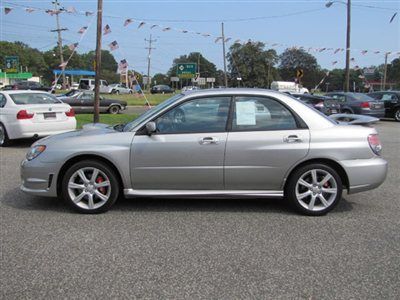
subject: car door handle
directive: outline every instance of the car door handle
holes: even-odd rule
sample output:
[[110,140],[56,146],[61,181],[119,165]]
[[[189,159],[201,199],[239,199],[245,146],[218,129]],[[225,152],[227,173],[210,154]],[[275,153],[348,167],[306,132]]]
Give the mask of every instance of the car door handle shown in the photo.
[[213,137],[205,137],[199,140],[199,144],[203,145],[218,144],[219,140],[217,138]]
[[290,135],[285,137],[284,137],[283,141],[287,143],[291,143],[300,142],[303,140],[296,135]]

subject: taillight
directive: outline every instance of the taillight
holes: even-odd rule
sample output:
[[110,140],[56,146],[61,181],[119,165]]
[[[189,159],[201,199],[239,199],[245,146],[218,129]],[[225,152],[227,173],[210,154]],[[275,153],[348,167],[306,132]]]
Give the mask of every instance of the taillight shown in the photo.
[[371,134],[368,136],[368,140],[370,147],[372,150],[376,155],[380,155],[382,150],[382,147],[378,134]]
[[66,116],[69,117],[74,117],[75,115],[75,113],[73,109],[71,108],[69,111],[65,112]]
[[21,120],[24,119],[29,119],[33,118],[34,114],[33,113],[29,113],[25,110],[20,110],[17,114],[17,119]]
[[370,103],[368,102],[363,102],[359,105],[363,108],[370,108]]

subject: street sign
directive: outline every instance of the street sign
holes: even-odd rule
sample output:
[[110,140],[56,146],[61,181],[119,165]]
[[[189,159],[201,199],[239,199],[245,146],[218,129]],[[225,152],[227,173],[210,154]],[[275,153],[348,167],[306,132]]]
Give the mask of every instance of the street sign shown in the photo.
[[303,70],[302,69],[298,69],[296,74],[298,75],[295,77],[299,78],[302,78],[304,74]]
[[18,73],[19,67],[19,57],[17,56],[6,56],[5,59],[5,72],[8,73]]
[[179,78],[191,78],[195,77],[197,68],[197,64],[195,63],[180,63],[178,64],[177,65],[177,74]]
[[215,82],[215,78],[211,77],[207,77],[209,78],[206,78],[206,82],[209,83],[214,83]]
[[170,80],[172,82],[179,82],[179,77],[171,77]]

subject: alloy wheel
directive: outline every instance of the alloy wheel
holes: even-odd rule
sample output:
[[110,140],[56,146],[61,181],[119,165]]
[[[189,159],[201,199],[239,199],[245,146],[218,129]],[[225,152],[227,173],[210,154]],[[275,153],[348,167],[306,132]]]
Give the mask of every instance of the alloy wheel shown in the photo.
[[90,210],[98,209],[107,203],[111,195],[111,184],[109,179],[107,175],[99,169],[91,167],[86,167],[80,169],[73,173],[68,182],[68,193],[72,201],[79,207],[83,209]]
[[395,120],[400,122],[400,109],[398,109],[395,113]]
[[299,204],[307,210],[311,211],[316,212],[324,210],[329,207],[333,204],[336,198],[338,191],[338,186],[334,176],[325,170],[319,169],[313,169],[306,172],[300,176],[296,184],[295,190],[296,198]]

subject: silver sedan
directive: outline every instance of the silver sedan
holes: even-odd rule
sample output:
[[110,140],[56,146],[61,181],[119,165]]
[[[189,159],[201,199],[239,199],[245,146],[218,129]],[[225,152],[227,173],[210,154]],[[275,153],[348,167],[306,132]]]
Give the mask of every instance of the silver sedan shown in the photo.
[[339,124],[315,110],[290,96],[275,91],[251,89],[214,89],[179,94],[156,106],[128,124],[111,127],[100,124],[88,125],[82,130],[57,135],[40,140],[33,144],[21,166],[22,190],[30,194],[63,198],[77,211],[87,213],[97,213],[107,211],[122,193],[126,197],[269,197],[287,197],[299,212],[309,215],[323,215],[333,209],[341,199],[344,188],[351,194],[376,188],[384,181],[387,173],[387,162],[380,156],[381,146],[376,129],[367,126]]

